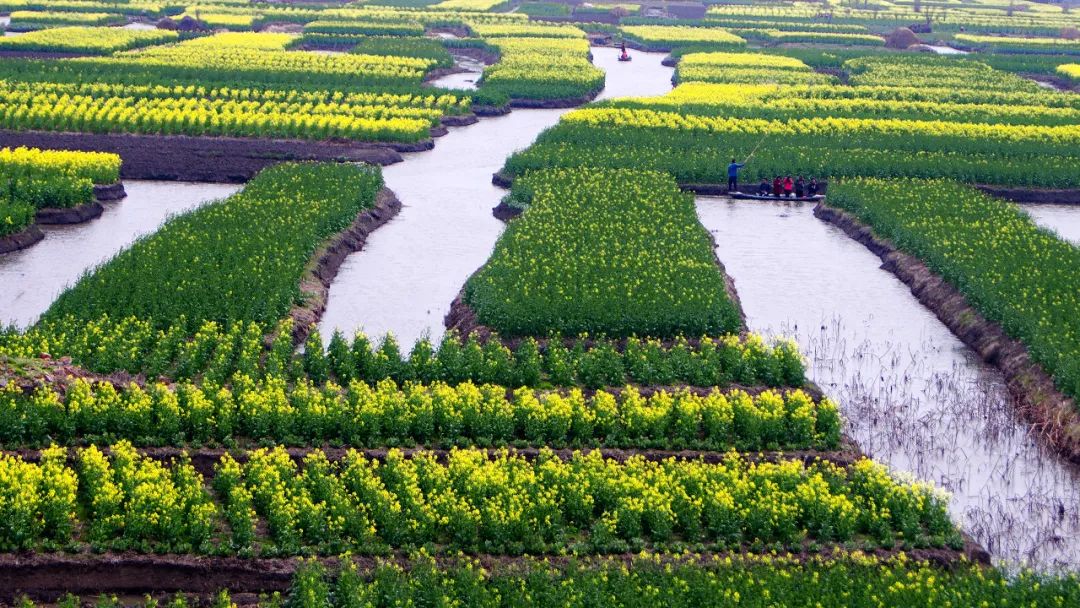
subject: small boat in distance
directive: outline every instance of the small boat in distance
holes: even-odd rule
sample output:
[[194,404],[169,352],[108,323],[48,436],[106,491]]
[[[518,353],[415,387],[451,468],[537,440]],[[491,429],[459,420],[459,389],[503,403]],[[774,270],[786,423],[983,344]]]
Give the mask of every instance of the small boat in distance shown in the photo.
[[728,193],[730,197],[735,199],[750,200],[792,201],[819,201],[824,199],[825,195],[820,194],[811,196],[796,197],[790,196],[776,196],[771,194],[765,195],[737,192]]

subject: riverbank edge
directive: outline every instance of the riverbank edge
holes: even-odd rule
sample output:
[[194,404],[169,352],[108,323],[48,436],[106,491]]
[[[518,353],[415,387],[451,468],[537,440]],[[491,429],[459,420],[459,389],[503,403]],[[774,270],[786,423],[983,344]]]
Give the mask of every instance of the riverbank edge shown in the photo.
[[317,325],[325,311],[331,286],[347,256],[362,250],[370,234],[389,221],[401,211],[402,204],[393,191],[383,186],[376,195],[373,207],[358,214],[354,221],[349,227],[333,236],[316,250],[300,281],[299,287],[304,296],[304,304],[294,305],[287,315],[293,322],[293,342],[297,347],[305,342],[313,327]]
[[882,268],[890,272],[911,289],[911,293],[986,363],[996,368],[1004,375],[1008,389],[1015,399],[1018,411],[1034,428],[1035,434],[1073,465],[1080,465],[1080,417],[1075,402],[1057,389],[1050,375],[1037,363],[1033,361],[1026,347],[1019,341],[1008,336],[1000,325],[990,321],[977,311],[955,287],[933,272],[919,259],[898,249],[889,241],[878,237],[871,228],[846,211],[820,203],[814,209],[814,216],[837,227],[882,259]]
[[44,234],[37,225],[36,223],[32,223],[24,229],[19,232],[0,237],[0,255],[2,255],[28,248],[44,239]]

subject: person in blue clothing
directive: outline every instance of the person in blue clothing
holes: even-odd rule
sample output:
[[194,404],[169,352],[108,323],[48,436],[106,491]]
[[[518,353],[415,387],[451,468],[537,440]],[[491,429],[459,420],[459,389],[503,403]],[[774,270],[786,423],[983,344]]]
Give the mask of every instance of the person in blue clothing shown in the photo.
[[734,192],[738,191],[738,187],[737,183],[738,179],[738,172],[746,163],[737,163],[733,157],[728,167],[728,192]]

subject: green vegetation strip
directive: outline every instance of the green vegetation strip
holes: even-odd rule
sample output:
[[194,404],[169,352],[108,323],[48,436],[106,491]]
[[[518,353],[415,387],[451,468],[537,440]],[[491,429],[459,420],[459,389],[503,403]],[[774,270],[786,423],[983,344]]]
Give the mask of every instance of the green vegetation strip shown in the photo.
[[[105,317],[89,320],[70,315],[58,320],[44,320],[24,332],[14,328],[0,330],[0,355],[27,360],[45,354],[73,359],[74,363],[99,374],[120,371],[156,378],[189,379],[198,377],[222,384],[238,373],[253,379],[285,374],[293,381],[306,377],[320,384],[331,378],[344,385],[355,379],[373,383],[388,378],[398,381],[497,383],[508,386],[580,386],[595,388],[631,383],[650,386],[684,384],[703,387],[737,384],[745,386],[802,387],[805,381],[803,362],[793,341],[778,341],[768,346],[759,336],[704,338],[692,341],[681,337],[664,344],[655,339],[630,338],[624,341],[585,338],[550,340],[543,346],[530,337],[508,348],[495,336],[481,342],[473,333],[465,339],[449,331],[436,349],[428,339],[417,340],[406,354],[391,334],[374,344],[360,332],[349,342],[339,335],[332,336],[325,356],[318,332],[312,332],[302,356],[294,355],[290,319],[276,325],[204,322],[192,333],[185,316],[166,329],[158,330],[153,322],[132,317]],[[277,335],[265,355],[261,337],[268,333]]]
[[383,182],[377,169],[355,165],[292,163],[265,169],[238,194],[173,219],[152,235],[144,238],[86,276],[57,299],[43,317],[48,321],[70,316],[87,322],[104,317],[136,316],[159,328],[167,328],[184,319],[192,331],[205,321],[273,323],[285,316],[291,307],[302,299],[299,283],[314,253],[324,242],[353,223],[359,213],[372,207]]
[[836,405],[826,398],[817,403],[803,391],[768,391],[752,396],[740,390],[694,394],[687,390],[659,391],[647,397],[631,387],[617,393],[602,391],[586,396],[576,389],[567,393],[540,392],[524,388],[509,393],[506,387],[495,385],[406,384],[400,387],[390,379],[373,386],[355,381],[345,390],[331,384],[321,389],[305,382],[290,387],[282,377],[257,382],[238,382],[230,389],[184,383],[173,388],[161,383],[142,388],[132,384],[118,390],[108,382],[73,381],[61,392],[42,386],[29,395],[14,383],[0,390],[0,444],[12,447],[60,442],[69,445],[124,439],[143,445],[232,444],[245,439],[254,442],[270,441],[292,445],[345,445],[361,448],[427,445],[602,447],[723,450],[836,449],[840,441],[840,419]]
[[430,603],[492,607],[581,608],[600,605],[633,608],[719,606],[744,606],[750,608],[812,608],[819,605],[840,608],[943,606],[996,606],[1007,608],[1074,605],[1080,603],[1080,583],[1075,575],[1050,576],[1025,573],[1009,577],[1001,572],[970,565],[959,565],[946,569],[901,557],[884,560],[854,554],[801,560],[787,556],[696,557],[676,558],[654,555],[593,560],[574,559],[562,566],[534,560],[499,567],[468,559],[438,567],[431,558],[419,557],[407,569],[395,564],[381,564],[368,573],[349,564],[330,575],[317,563],[306,563],[295,576],[288,600],[304,608],[368,606],[379,608]]
[[119,51],[176,41],[178,37],[175,32],[161,30],[145,31],[114,28],[72,27],[60,27],[40,30],[17,36],[0,38],[0,51],[24,51],[81,53],[103,55]]
[[1080,157],[1080,136],[1075,128],[1080,108],[1075,95],[1041,89],[1038,84],[975,62],[885,55],[849,60],[843,65],[851,71],[850,88],[833,85],[789,86],[793,82],[817,76],[803,69],[779,67],[774,55],[757,55],[736,62],[731,54],[686,55],[686,75],[726,84],[686,83],[665,96],[603,102],[567,113],[558,125],[542,134],[532,147],[509,158],[504,171],[514,176],[549,167],[589,167],[651,169],[670,173],[681,183],[725,183],[726,159],[754,157],[741,174],[745,183],[782,174],[840,178],[861,176],[943,178],[996,185],[1065,188],[1080,186],[1080,175],[1074,169]]
[[691,196],[682,193],[670,176],[644,171],[579,169],[536,172],[515,183],[513,197],[529,205],[520,219],[514,220],[498,241],[489,262],[465,285],[465,302],[475,310],[479,322],[507,335],[544,335],[550,332],[572,335],[583,332],[616,336],[638,335],[719,334],[739,331],[742,326],[739,310],[726,291],[725,278],[716,260],[710,236],[697,220]]
[[43,208],[69,208],[94,201],[93,184],[111,184],[119,181],[120,157],[114,154],[85,152],[43,150],[28,148],[0,148],[0,237],[20,232],[33,222],[36,211]]
[[860,179],[847,181],[829,192],[829,204],[851,212],[879,235],[893,242],[897,247],[924,261],[930,269],[957,288],[977,310],[1027,346],[1034,359],[1050,373],[1061,390],[1074,397],[1080,397],[1080,291],[1080,250],[1052,232],[1039,227],[1019,207],[954,182],[938,181]]
[[311,552],[336,555],[346,551],[381,554],[393,549],[467,550],[501,554],[629,551],[654,546],[703,550],[802,546],[806,543],[852,543],[867,547],[962,547],[962,538],[950,522],[943,497],[926,485],[894,480],[883,467],[865,459],[846,467],[819,461],[752,462],[731,451],[721,464],[671,459],[655,463],[637,455],[620,464],[595,452],[562,460],[546,450],[530,460],[504,451],[493,455],[477,450],[452,450],[441,463],[434,454],[419,452],[407,458],[393,449],[380,461],[351,450],[333,463],[317,449],[297,463],[282,447],[248,452],[240,463],[227,453],[215,466],[213,499],[201,476],[186,460],[163,462],[138,454],[127,442],[113,446],[108,457],[95,447],[78,450],[71,466],[63,449],[47,449],[36,464],[8,454],[0,459],[0,550],[91,547],[95,549],[281,555]]

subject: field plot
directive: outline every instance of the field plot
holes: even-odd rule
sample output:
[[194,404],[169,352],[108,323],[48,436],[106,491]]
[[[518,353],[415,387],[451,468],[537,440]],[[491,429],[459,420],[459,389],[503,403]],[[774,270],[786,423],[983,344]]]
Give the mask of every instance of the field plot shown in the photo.
[[[86,0],[0,0],[13,35],[0,38],[0,244],[27,248],[47,222],[122,195],[124,178],[151,220],[134,230],[105,218],[69,236],[0,258],[0,326],[0,605],[189,606],[815,606],[1069,606],[1080,603],[1080,520],[1076,246],[1037,225],[1014,201],[1077,203],[1080,192],[1080,103],[1074,91],[1077,17],[1064,6],[1020,0],[891,1],[879,6],[800,2],[559,4],[519,0],[274,3],[226,0],[186,5]],[[234,187],[148,184],[137,178],[243,183]],[[779,197],[788,175],[791,194],[816,193],[814,209]],[[42,259],[64,264],[65,272],[41,272]]]

